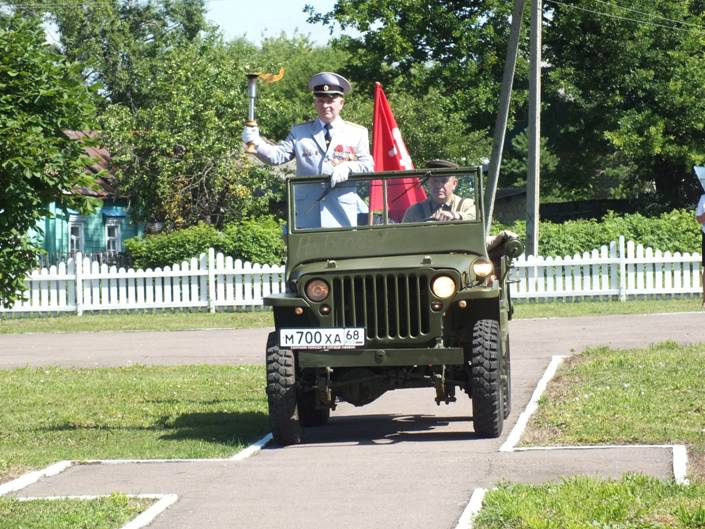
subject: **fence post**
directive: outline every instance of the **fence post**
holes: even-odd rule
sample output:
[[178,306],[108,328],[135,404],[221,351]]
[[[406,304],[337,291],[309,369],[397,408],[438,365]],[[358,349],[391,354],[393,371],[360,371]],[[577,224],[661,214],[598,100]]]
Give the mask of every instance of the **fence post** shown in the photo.
[[627,297],[627,289],[626,264],[626,260],[625,239],[623,235],[620,235],[619,240],[619,251],[618,255],[619,259],[619,274],[620,278],[619,289],[619,301],[626,301]]
[[208,251],[208,302],[209,310],[212,314],[216,311],[216,296],[215,273],[215,251],[213,247],[210,247]]
[[83,257],[81,252],[77,252],[74,257],[75,261],[75,276],[76,286],[75,290],[76,296],[76,310],[77,316],[82,316],[83,312]]

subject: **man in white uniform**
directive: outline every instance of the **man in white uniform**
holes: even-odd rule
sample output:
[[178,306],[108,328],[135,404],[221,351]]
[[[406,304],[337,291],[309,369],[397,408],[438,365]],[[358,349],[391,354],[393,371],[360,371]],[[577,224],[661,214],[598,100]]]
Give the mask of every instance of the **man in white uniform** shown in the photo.
[[705,310],[705,193],[700,198],[698,204],[696,208],[695,216],[697,221],[701,224],[701,234],[702,240],[701,247],[701,251],[703,270],[702,276],[703,292],[703,307]]
[[316,184],[297,186],[295,199],[296,205],[296,228],[356,226],[359,199],[352,186],[344,183],[351,173],[361,173],[373,171],[374,164],[369,148],[368,132],[366,128],[343,120],[340,116],[344,103],[344,95],[351,90],[351,84],[343,77],[333,72],[322,72],[313,76],[308,85],[314,96],[314,105],[319,118],[306,123],[294,125],[286,139],[275,145],[262,138],[257,127],[244,127],[243,142],[255,144],[257,157],[264,162],[274,165],[282,164],[296,158],[296,176],[330,175],[330,188]]

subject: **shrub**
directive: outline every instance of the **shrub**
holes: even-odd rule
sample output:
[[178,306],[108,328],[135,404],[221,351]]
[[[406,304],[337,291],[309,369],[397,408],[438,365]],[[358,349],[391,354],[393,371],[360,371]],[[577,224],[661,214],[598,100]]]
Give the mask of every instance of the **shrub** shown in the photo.
[[140,268],[152,268],[168,266],[196,257],[212,248],[227,255],[247,261],[258,263],[278,264],[283,261],[285,250],[282,234],[281,222],[272,217],[265,217],[257,219],[247,219],[238,224],[229,225],[221,232],[211,225],[201,224],[167,233],[147,236],[143,238],[133,238],[125,241],[125,249],[134,266]]
[[224,235],[211,225],[199,224],[198,225],[172,232],[154,235],[149,235],[143,238],[133,238],[125,241],[125,249],[134,266],[140,268],[151,268],[169,266],[198,256],[212,247],[219,251],[223,251],[226,246]]
[[270,216],[257,219],[248,219],[238,224],[229,225],[225,228],[224,233],[227,243],[225,253],[253,263],[270,264],[278,264],[284,261],[285,245],[282,235],[282,222]]
[[[655,217],[646,217],[638,213],[620,216],[610,212],[600,222],[594,219],[567,221],[563,223],[556,223],[545,221],[540,222],[539,231],[539,253],[544,256],[564,256],[591,251],[618,239],[621,234],[627,239],[651,248],[671,252],[700,252],[700,226],[695,219],[692,210],[674,210]],[[523,238],[526,231],[525,221],[516,221],[509,229],[517,233]],[[493,232],[503,229],[502,225],[493,226]]]

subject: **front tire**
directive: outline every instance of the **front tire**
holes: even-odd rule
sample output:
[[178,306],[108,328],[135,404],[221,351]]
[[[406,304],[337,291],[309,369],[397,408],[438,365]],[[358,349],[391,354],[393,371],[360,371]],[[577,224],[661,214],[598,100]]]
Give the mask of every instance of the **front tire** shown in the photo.
[[502,370],[503,374],[502,378],[503,408],[504,409],[503,418],[507,419],[511,412],[511,363],[510,354],[509,341],[508,338],[505,342]]
[[301,443],[303,435],[297,406],[296,389],[296,370],[294,354],[292,350],[280,348],[277,342],[278,333],[274,332],[269,334],[267,343],[266,360],[267,385],[266,390],[268,402],[270,426],[274,440],[282,446]]
[[483,319],[477,321],[473,327],[470,364],[470,382],[472,399],[474,431],[480,436],[494,438],[498,437],[502,434],[504,418],[506,410],[503,401],[504,391],[501,374],[501,353],[499,323],[495,320]]

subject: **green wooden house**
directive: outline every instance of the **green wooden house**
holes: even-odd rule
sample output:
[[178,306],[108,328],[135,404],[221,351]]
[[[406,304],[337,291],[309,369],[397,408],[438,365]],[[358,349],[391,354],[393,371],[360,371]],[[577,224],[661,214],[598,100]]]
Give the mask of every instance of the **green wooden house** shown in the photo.
[[[46,253],[42,260],[43,264],[53,264],[72,256],[79,252],[102,262],[121,262],[120,256],[123,252],[123,243],[127,238],[144,235],[144,224],[132,222],[129,215],[129,204],[126,198],[120,197],[114,185],[114,178],[108,170],[110,162],[110,154],[106,149],[87,147],[86,152],[95,162],[86,170],[94,174],[104,171],[103,176],[96,178],[99,185],[98,191],[79,187],[70,192],[98,199],[103,203],[92,215],[80,215],[77,211],[62,208],[55,203],[48,204],[49,215],[39,220],[36,229],[29,235],[42,246]],[[77,131],[64,131],[70,138],[78,140],[91,134]]]

